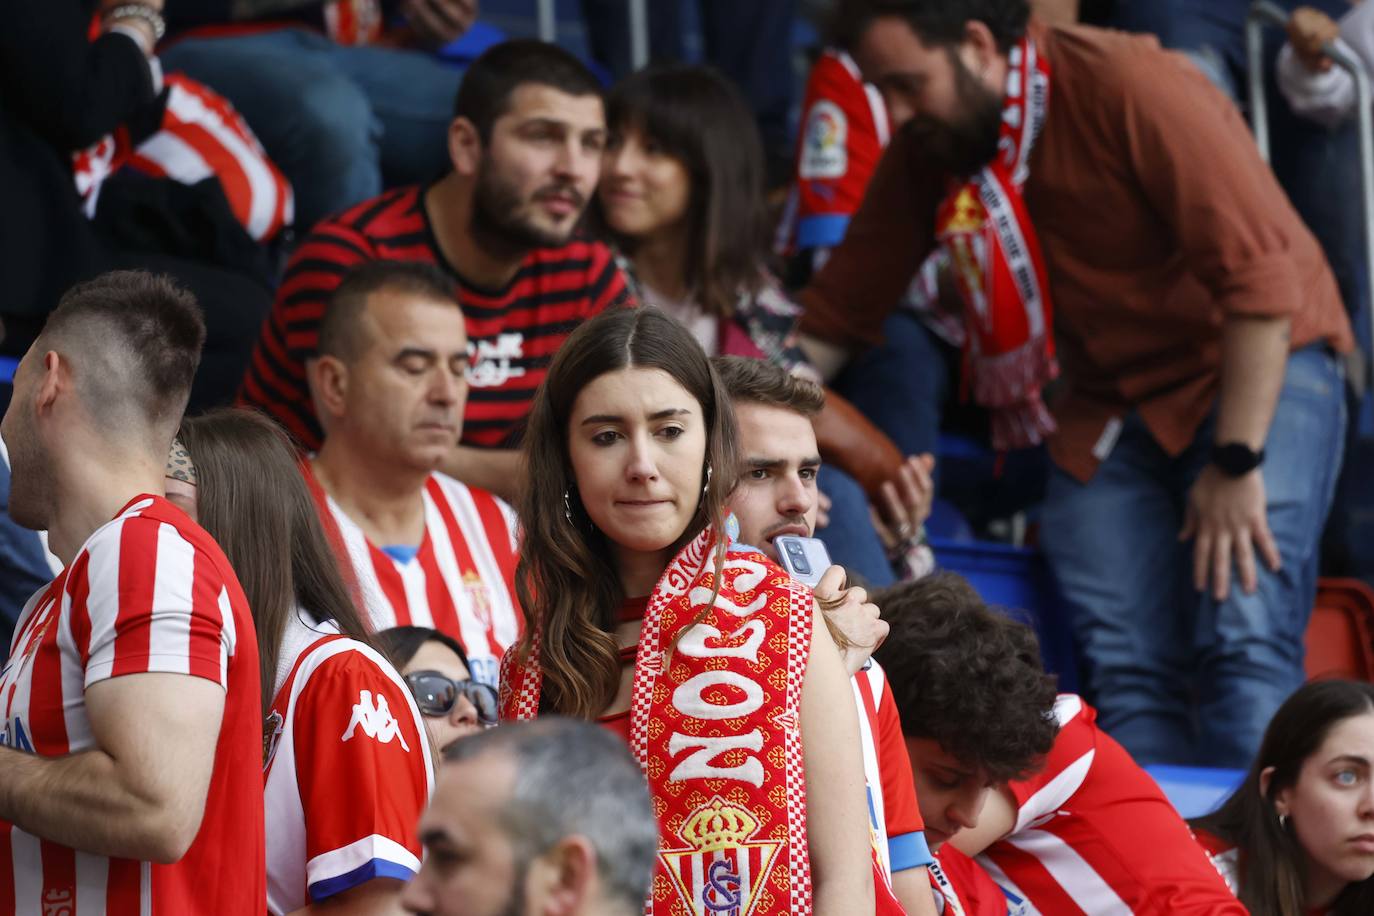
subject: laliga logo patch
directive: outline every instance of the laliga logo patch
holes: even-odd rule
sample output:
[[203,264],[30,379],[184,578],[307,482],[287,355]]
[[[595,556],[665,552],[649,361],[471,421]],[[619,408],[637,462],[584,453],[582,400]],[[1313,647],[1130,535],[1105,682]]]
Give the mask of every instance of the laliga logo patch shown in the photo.
[[808,115],[804,130],[804,143],[798,167],[799,176],[804,180],[842,178],[847,170],[847,119],[842,109],[832,101],[822,99],[814,105]]
[[686,847],[660,851],[660,858],[682,900],[694,916],[752,916],[758,901],[757,890],[762,887],[776,863],[781,843],[766,841],[748,842],[759,829],[758,821],[745,809],[715,796],[686,819],[678,834]]

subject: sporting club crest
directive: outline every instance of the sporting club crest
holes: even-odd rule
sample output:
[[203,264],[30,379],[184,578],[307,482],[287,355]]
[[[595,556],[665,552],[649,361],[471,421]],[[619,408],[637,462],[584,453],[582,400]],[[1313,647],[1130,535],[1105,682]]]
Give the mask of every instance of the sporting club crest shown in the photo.
[[673,884],[689,911],[696,916],[753,916],[760,893],[775,864],[782,844],[776,841],[750,841],[759,829],[758,821],[749,811],[715,796],[688,816],[678,834],[685,847],[660,851],[660,857]]

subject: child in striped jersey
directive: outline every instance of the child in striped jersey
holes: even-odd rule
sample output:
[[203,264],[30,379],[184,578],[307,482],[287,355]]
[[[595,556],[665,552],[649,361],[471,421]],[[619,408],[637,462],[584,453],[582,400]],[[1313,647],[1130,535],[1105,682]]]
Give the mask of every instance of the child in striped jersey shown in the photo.
[[433,765],[424,724],[404,681],[375,645],[342,580],[309,495],[297,471],[295,453],[281,428],[249,410],[222,410],[184,421],[168,469],[169,496],[217,538],[244,582],[260,644],[263,715],[262,743],[267,854],[267,901],[271,914],[291,914],[309,905],[394,907],[402,885],[419,870],[420,848],[413,831],[433,787]]
[[336,290],[322,321],[319,355],[309,365],[310,388],[326,433],[319,452],[302,465],[328,535],[373,627],[379,630],[397,626],[430,626],[452,637],[463,646],[473,678],[495,688],[501,654],[520,636],[521,620],[513,584],[515,561],[514,514],[506,504],[487,491],[466,485],[436,470],[462,435],[468,363],[464,316],[444,275],[428,265],[376,261],[356,269]]
[[[963,897],[969,889],[955,884],[957,873],[981,865],[1000,887],[1005,898],[990,912],[1092,916],[1135,914],[1237,916],[1244,913],[1188,833],[1187,827],[1151,778],[1095,722],[1095,711],[1074,694],[1056,695],[1053,678],[1044,671],[1032,629],[987,607],[969,584],[954,574],[940,573],[877,595],[892,630],[876,654],[888,671],[911,758],[928,841],[937,850],[947,842],[978,861],[950,863],[951,895]],[[962,909],[981,913],[986,902],[980,899]]]

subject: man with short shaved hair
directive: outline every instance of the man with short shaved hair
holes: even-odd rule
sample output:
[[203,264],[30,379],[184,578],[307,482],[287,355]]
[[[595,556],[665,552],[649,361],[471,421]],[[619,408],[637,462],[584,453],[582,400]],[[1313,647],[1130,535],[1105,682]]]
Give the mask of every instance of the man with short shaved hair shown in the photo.
[[117,272],[77,286],[65,295],[15,372],[13,399],[0,427],[12,461],[10,514],[21,526],[48,530],[50,547],[66,566],[24,606],[0,680],[0,913],[260,914],[265,901],[263,808],[243,801],[261,797],[261,719],[257,646],[247,601],[229,563],[209,535],[164,498],[163,469],[199,360],[206,329],[194,299],[167,279],[140,272]]
[[427,854],[420,873],[405,889],[402,902],[409,911],[427,916],[628,916],[643,912],[657,854],[658,832],[644,775],[621,741],[596,724],[547,716],[531,722],[513,723],[460,739],[448,748],[429,809],[420,820],[419,833]]
[[468,486],[436,471],[462,433],[468,367],[464,318],[445,275],[431,265],[375,261],[355,269],[335,290],[320,325],[320,354],[306,365],[310,391],[325,434],[320,451],[302,466],[346,574],[356,584],[371,621],[378,630],[409,625],[433,627],[463,644],[474,680],[497,686],[501,654],[519,637],[521,623],[513,583],[515,560],[514,512],[488,491]]

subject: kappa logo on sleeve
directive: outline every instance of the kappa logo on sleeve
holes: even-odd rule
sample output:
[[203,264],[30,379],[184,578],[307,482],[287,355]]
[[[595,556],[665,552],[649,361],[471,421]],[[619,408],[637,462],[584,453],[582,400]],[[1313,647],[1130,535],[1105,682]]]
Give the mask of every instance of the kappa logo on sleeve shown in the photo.
[[379,695],[374,698],[371,691],[361,689],[359,701],[353,708],[349,724],[341,739],[345,743],[353,737],[356,729],[360,727],[365,735],[381,744],[388,744],[395,738],[406,752],[410,750],[403,737],[399,724],[390,711],[385,697]]

